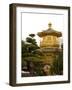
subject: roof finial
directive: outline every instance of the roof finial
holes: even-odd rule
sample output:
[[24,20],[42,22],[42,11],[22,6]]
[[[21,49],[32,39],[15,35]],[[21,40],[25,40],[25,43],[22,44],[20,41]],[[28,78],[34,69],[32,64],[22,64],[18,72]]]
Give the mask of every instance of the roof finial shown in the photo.
[[52,25],[50,21],[48,24],[49,29],[50,28],[51,28]]

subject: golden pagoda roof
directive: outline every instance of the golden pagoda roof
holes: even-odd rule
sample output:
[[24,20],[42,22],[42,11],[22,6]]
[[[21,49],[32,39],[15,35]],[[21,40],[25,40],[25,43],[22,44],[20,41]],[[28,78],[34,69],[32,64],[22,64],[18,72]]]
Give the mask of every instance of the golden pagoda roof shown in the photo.
[[50,23],[48,24],[49,28],[46,30],[41,31],[43,32],[39,32],[36,34],[40,37],[46,36],[47,35],[51,35],[59,37],[63,36],[62,35],[62,33],[53,29],[52,28],[51,26],[53,25]]

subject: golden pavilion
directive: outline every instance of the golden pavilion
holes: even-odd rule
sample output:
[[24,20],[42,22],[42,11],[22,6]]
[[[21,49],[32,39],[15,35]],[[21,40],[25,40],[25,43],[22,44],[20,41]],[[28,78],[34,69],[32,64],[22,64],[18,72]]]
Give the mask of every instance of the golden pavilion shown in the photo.
[[[50,22],[48,25],[48,29],[46,30],[41,31],[43,32],[38,32],[37,34],[41,39],[40,43],[40,47],[39,51],[40,51],[44,54],[43,59],[44,59],[43,62],[47,67],[47,65],[51,66],[52,65],[54,60],[56,59],[54,58],[57,58],[59,52],[61,52],[60,44],[59,39],[61,36],[62,38],[62,33],[53,29],[52,26],[52,25]],[[45,68],[45,67],[44,66],[44,68]]]

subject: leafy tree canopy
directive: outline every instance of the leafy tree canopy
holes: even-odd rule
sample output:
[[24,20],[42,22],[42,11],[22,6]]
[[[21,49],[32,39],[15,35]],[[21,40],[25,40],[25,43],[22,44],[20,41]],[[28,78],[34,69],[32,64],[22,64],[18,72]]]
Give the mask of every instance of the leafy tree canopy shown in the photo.
[[34,36],[35,38],[35,34],[29,34],[29,36],[33,38]]

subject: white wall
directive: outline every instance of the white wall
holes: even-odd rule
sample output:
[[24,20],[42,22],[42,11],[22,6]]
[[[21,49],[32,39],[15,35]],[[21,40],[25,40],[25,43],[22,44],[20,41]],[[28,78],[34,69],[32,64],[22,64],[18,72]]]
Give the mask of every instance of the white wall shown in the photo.
[[[0,90],[14,90],[12,89],[17,90],[38,90],[36,89],[41,90],[42,88],[42,90],[46,89],[44,90],[49,90],[47,89],[52,90],[72,90],[72,77],[71,79],[71,83],[69,84],[64,84],[50,85],[36,86],[21,87],[12,87],[8,85],[9,79],[9,4],[12,3],[28,3],[43,4],[51,5],[55,5],[59,6],[57,5],[64,6],[70,6],[72,10],[72,0],[0,0]],[[72,76],[72,71],[71,74]],[[72,14],[71,15],[72,17]],[[72,39],[72,36],[71,37]],[[71,67],[72,69],[72,66]]]

